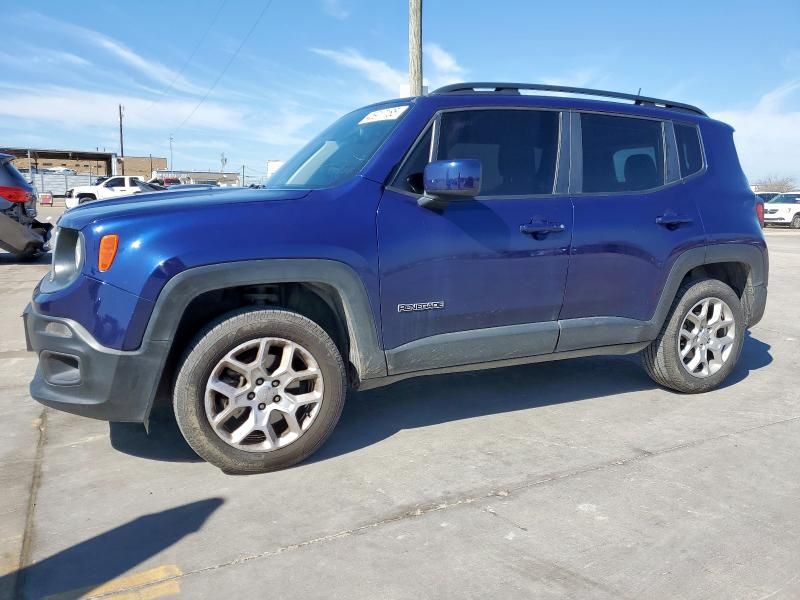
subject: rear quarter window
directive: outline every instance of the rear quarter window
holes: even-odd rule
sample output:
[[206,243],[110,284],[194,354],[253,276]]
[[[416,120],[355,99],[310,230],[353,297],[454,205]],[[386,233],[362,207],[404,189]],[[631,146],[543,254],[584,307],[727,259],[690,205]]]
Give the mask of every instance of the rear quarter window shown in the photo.
[[29,185],[25,178],[9,160],[4,162],[0,163],[0,185],[27,188]]
[[703,157],[698,128],[692,125],[674,123],[674,128],[677,146],[681,177],[684,178],[695,173],[700,171],[703,167]]

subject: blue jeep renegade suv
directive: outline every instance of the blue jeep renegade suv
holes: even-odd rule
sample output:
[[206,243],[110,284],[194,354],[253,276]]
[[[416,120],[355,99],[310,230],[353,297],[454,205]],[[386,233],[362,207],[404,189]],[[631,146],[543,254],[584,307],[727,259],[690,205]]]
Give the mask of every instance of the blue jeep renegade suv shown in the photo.
[[[155,398],[170,396],[180,430],[198,455],[228,472],[256,472],[283,468],[306,458],[326,440],[339,418],[348,388],[367,389],[409,377],[592,355],[640,353],[646,370],[657,384],[688,394],[716,388],[735,369],[747,328],[761,320],[767,293],[768,258],[752,195],[738,160],[730,127],[683,103],[609,92],[522,84],[480,83],[451,85],[426,96],[374,104],[344,116],[302,149],[260,190],[165,192],[83,205],[61,217],[50,272],[37,287],[24,316],[29,347],[39,355],[39,366],[30,387],[33,398],[48,406],[93,418],[147,423]],[[572,92],[572,97],[529,94],[536,91]]]

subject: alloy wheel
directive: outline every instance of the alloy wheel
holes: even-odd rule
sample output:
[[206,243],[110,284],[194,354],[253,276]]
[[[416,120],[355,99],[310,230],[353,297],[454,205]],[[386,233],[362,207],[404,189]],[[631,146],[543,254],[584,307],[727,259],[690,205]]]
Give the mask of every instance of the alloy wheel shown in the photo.
[[712,297],[697,302],[684,316],[678,335],[678,344],[681,362],[685,370],[694,377],[704,378],[716,374],[729,359],[736,341],[736,325],[732,310],[727,303],[718,298]]
[[283,338],[265,337],[247,341],[235,347],[219,360],[208,377],[205,393],[205,405],[206,417],[214,432],[229,445],[248,452],[266,452],[282,448],[296,441],[309,429],[319,413],[323,399],[324,383],[319,365],[310,352],[299,344]]

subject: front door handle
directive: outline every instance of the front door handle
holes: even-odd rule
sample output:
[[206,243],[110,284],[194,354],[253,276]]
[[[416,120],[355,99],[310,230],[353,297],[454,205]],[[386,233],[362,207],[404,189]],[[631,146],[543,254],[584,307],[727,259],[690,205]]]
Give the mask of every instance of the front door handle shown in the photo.
[[520,233],[531,235],[537,239],[542,239],[551,233],[562,233],[565,229],[565,225],[560,223],[543,222],[539,221],[520,225]]
[[671,230],[674,230],[683,225],[693,224],[693,219],[691,218],[669,213],[665,213],[665,214],[655,218],[655,223]]

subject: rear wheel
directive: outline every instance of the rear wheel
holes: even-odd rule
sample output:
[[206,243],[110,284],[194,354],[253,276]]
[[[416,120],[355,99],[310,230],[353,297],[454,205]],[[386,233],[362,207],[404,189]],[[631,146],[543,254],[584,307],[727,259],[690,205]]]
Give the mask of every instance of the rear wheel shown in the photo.
[[214,323],[196,338],[179,371],[174,388],[174,410],[179,427],[190,446],[205,460],[229,473],[249,473],[270,471],[288,467],[306,458],[319,448],[331,433],[341,414],[346,394],[345,368],[337,347],[325,331],[312,321],[298,314],[281,310],[247,310],[225,316]]
[[790,227],[794,229],[800,229],[800,214],[796,214],[793,219],[791,223]]
[[716,388],[733,370],[739,357],[744,337],[745,325],[744,313],[739,298],[729,286],[718,280],[703,280],[682,286],[659,336],[642,353],[645,368],[650,377],[658,384],[684,393],[700,393]]

